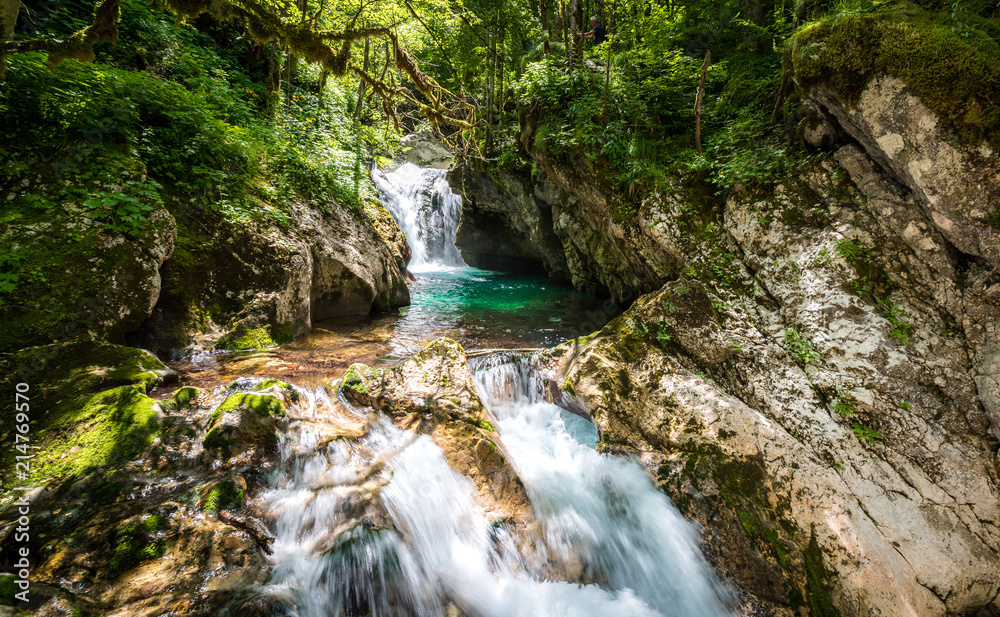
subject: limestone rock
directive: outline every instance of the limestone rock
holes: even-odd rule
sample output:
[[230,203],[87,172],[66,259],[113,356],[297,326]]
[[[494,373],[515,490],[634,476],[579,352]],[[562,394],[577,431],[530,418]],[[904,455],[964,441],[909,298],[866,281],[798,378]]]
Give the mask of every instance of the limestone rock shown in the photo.
[[469,161],[463,161],[448,172],[447,178],[452,190],[463,197],[461,220],[455,240],[466,262],[477,267],[510,271],[544,271],[553,279],[568,280],[570,276],[561,242],[553,230],[552,205],[560,198],[558,192],[543,193],[550,202],[540,198],[530,182],[507,169],[484,168]]
[[126,334],[136,329],[151,314],[161,295],[162,282],[159,269],[173,254],[177,232],[175,220],[161,205],[149,214],[145,231],[136,237],[103,228],[86,217],[68,212],[65,217],[40,223],[13,221],[0,232],[0,252],[22,257],[20,262],[34,269],[35,274],[22,273],[14,295],[6,303],[2,312],[3,326],[0,330],[0,351],[10,351],[24,347],[71,339],[85,333],[115,343],[124,343]]
[[443,450],[446,458],[456,471],[471,478],[476,485],[480,504],[491,519],[508,518],[512,527],[527,525],[535,519],[523,487],[492,436],[494,430],[473,385],[464,350],[457,342],[442,338],[431,342],[401,366],[387,370],[374,369],[358,364],[353,365],[341,383],[341,391],[354,403],[373,407],[390,415],[395,423],[414,432],[430,435]]
[[440,169],[449,169],[454,156],[435,136],[428,131],[422,131],[404,136],[400,141],[404,150],[404,157],[406,161],[425,167]]
[[131,343],[172,355],[197,343],[199,332],[214,335],[198,344],[226,349],[252,349],[284,343],[308,331],[315,321],[337,316],[366,314],[375,309],[384,309],[409,304],[409,293],[397,259],[364,212],[341,205],[324,212],[309,203],[295,202],[291,207],[292,226],[277,229],[255,224],[235,226],[216,219],[208,229],[184,229],[188,241],[181,253],[163,264],[164,292],[152,314],[129,339]]
[[229,396],[213,412],[206,427],[206,433],[202,441],[205,448],[221,454],[225,459],[235,454],[245,458],[257,450],[272,451],[276,443],[275,431],[277,418],[285,415],[285,409],[280,399],[269,394],[237,393]]

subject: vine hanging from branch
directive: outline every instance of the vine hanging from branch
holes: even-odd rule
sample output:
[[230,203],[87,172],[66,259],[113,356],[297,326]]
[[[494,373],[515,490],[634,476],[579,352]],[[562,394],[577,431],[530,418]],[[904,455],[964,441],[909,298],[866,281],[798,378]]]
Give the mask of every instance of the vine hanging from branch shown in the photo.
[[[460,131],[473,130],[476,110],[472,104],[458,97],[421,70],[417,62],[400,44],[393,25],[355,28],[356,16],[343,30],[320,30],[315,28],[319,13],[307,19],[297,21],[283,17],[259,0],[168,0],[168,4],[182,18],[192,18],[206,12],[221,21],[236,20],[243,22],[254,41],[261,44],[274,41],[308,62],[320,64],[324,72],[342,76],[350,72],[358,76],[392,109],[391,101],[405,100],[414,105],[429,121],[439,135],[444,138],[443,126],[454,126]],[[85,62],[93,60],[95,44],[104,41],[117,42],[121,0],[102,0],[95,9],[93,23],[65,39],[42,38],[19,41],[4,41],[0,47],[0,76],[5,68],[7,54],[40,51],[49,53],[49,70],[55,70],[64,59],[72,58]],[[420,101],[409,89],[388,84],[351,63],[351,43],[365,38],[383,38],[391,45],[395,66],[429,102]]]

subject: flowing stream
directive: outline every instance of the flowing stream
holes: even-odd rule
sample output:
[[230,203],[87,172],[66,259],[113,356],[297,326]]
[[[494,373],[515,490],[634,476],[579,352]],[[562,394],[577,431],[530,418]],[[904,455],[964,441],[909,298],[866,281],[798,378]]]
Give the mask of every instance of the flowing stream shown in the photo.
[[[271,614],[304,617],[358,616],[499,617],[714,617],[734,614],[729,590],[715,578],[696,545],[696,533],[635,461],[596,452],[597,431],[591,420],[543,400],[544,378],[526,355],[509,362],[496,355],[471,361],[476,388],[496,428],[496,443],[523,482],[537,523],[512,534],[501,519],[491,521],[476,501],[473,481],[455,472],[431,437],[399,428],[388,418],[331,397],[324,385],[303,390],[304,400],[280,442],[281,463],[258,501],[275,537],[272,576],[259,593]],[[453,241],[462,203],[444,184],[444,172],[405,165],[388,174],[373,172],[387,206],[407,234],[413,247],[414,306],[385,327],[393,332],[385,362],[398,362],[430,335],[445,334],[469,342],[468,330],[475,326],[515,342],[549,345],[599,328],[614,311],[580,311],[576,293],[543,282],[512,278],[466,267]],[[331,426],[338,426],[339,436],[331,439]]]

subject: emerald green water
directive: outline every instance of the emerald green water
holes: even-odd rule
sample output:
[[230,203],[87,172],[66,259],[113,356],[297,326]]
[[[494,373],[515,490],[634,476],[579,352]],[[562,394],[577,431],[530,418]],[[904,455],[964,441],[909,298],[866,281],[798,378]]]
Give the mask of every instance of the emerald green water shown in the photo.
[[409,347],[439,336],[447,336],[459,340],[466,348],[515,347],[547,347],[597,330],[619,311],[611,301],[603,301],[543,278],[508,274],[471,268],[447,268],[417,273],[417,281],[410,284],[412,305],[400,310],[398,315],[383,318],[394,327],[394,340]]
[[203,354],[171,364],[195,385],[205,385],[249,374],[264,374],[297,382],[324,382],[339,377],[350,364],[357,362],[373,365],[392,365],[404,360],[435,338],[444,336],[457,340],[468,350],[500,348],[510,349],[548,347],[596,331],[621,311],[612,302],[595,298],[542,277],[514,275],[465,267],[459,268],[442,267],[414,273],[418,280],[409,283],[412,305],[397,310],[368,316],[327,320],[314,324],[312,332],[280,347],[249,353]]

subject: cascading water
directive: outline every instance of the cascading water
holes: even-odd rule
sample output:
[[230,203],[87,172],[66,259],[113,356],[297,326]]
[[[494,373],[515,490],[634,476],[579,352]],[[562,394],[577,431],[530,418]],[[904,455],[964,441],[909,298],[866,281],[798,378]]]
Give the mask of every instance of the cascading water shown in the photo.
[[[370,416],[364,438],[332,441],[322,449],[315,428],[293,425],[281,447],[283,465],[263,499],[263,508],[275,519],[274,572],[263,594],[283,609],[273,613],[301,617],[368,615],[375,617],[454,615],[456,609],[470,617],[606,617],[714,617],[728,615],[726,595],[698,551],[692,530],[637,464],[593,451],[596,433],[590,421],[541,400],[540,385],[523,362],[478,371],[475,382],[496,423],[502,445],[523,481],[545,534],[529,540],[534,546],[531,558],[521,552],[510,536],[492,526],[475,502],[473,482],[453,471],[432,439],[397,428],[384,416]],[[321,417],[333,407],[320,396],[308,396],[314,416]]]
[[591,421],[543,400],[544,381],[535,374],[529,359],[523,359],[475,372],[475,384],[495,423],[510,461],[523,481],[536,514],[545,530],[544,544],[550,551],[549,559],[572,573],[582,561],[588,579],[600,581],[606,589],[632,593],[659,614],[696,617],[729,614],[730,593],[717,581],[697,547],[695,532],[637,463],[619,457],[599,454],[594,448],[598,435]]
[[[697,548],[694,532],[636,463],[595,452],[597,433],[590,420],[543,401],[541,383],[525,360],[476,371],[476,387],[498,430],[497,441],[522,479],[539,525],[513,535],[489,521],[476,502],[473,482],[453,470],[432,438],[398,428],[381,413],[347,418],[346,438],[323,442],[319,427],[344,425],[343,406],[327,398],[323,387],[303,396],[302,412],[289,428],[280,447],[282,464],[260,502],[275,535],[272,578],[260,593],[269,614],[299,617],[451,617],[456,614],[471,617],[720,617],[731,614],[726,590],[716,581]],[[504,311],[524,319],[531,305],[510,298],[516,287],[501,281],[491,285],[488,273],[466,266],[453,243],[462,201],[447,188],[443,171],[406,164],[387,174],[372,172],[385,204],[407,235],[413,252],[410,269],[426,273],[414,284],[420,293],[396,327],[397,334],[424,329],[430,314],[438,326],[456,305],[482,307],[493,328]],[[577,324],[590,331],[601,326],[610,314],[607,310]],[[534,293],[549,311],[571,316],[559,302],[548,302],[540,287]],[[452,330],[478,326],[477,322],[450,320]]]
[[444,267],[468,267],[454,243],[462,207],[461,197],[452,193],[445,177],[446,170],[423,168],[408,162],[387,174],[377,169],[373,169],[373,178],[384,203],[406,235],[412,252],[409,268],[415,272]]

